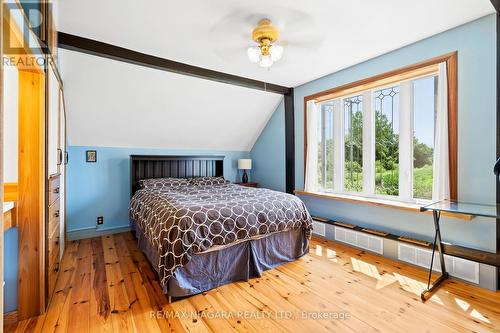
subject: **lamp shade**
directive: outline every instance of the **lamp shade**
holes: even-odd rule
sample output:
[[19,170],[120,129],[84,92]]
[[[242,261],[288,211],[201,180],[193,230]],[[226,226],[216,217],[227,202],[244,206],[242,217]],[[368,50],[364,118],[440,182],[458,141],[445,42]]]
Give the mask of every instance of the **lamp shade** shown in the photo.
[[239,159],[238,162],[238,169],[247,170],[253,169],[252,168],[252,160],[250,159]]

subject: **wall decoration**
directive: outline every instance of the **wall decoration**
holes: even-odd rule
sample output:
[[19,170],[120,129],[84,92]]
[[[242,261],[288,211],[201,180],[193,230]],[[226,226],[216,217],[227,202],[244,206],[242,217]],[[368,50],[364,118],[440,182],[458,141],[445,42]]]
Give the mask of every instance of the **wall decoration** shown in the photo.
[[86,153],[86,162],[93,163],[97,162],[97,151],[95,150],[87,150]]

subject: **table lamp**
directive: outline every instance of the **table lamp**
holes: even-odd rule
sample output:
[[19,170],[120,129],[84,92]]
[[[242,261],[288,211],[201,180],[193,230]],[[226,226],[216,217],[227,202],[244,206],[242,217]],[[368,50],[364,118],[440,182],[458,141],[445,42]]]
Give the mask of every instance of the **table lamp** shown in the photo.
[[243,170],[242,181],[242,183],[248,183],[248,176],[246,170],[251,170],[252,168],[252,160],[250,159],[239,159],[238,162],[238,169]]

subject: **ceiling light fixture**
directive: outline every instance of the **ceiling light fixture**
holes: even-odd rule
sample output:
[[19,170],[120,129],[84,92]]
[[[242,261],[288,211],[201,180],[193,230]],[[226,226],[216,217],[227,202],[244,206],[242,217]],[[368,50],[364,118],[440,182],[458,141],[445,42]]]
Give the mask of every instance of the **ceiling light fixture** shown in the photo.
[[275,62],[281,59],[284,50],[282,46],[277,44],[276,43],[279,38],[279,32],[276,27],[274,27],[269,19],[262,19],[252,33],[252,39],[259,45],[248,48],[247,53],[249,60],[254,63],[258,63],[262,68],[270,68],[273,64]]

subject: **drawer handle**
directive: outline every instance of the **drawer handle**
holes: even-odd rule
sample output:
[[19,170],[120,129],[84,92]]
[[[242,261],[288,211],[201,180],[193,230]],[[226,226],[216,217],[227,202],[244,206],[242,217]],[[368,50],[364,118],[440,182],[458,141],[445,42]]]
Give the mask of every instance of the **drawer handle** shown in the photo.
[[54,214],[54,217],[57,217],[55,218],[59,217],[60,213],[59,209],[58,211],[57,209]]
[[54,194],[59,194],[60,190],[59,186],[58,188],[57,186],[53,191]]
[[57,164],[58,166],[62,164],[63,162],[63,151],[59,148],[56,150],[58,151],[57,160]]
[[61,237],[57,236],[55,241],[55,245],[59,245],[59,238]]
[[57,272],[59,271],[59,263],[58,261],[55,265],[54,271]]

